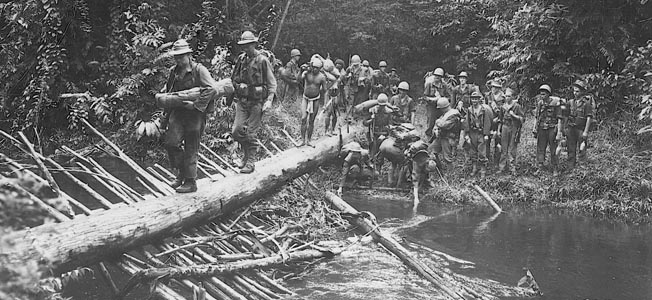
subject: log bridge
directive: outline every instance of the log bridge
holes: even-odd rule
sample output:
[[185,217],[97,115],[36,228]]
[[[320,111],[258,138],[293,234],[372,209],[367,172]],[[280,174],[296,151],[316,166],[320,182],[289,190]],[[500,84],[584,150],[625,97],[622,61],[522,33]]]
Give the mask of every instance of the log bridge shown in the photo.
[[[77,169],[65,169],[55,161],[36,152],[33,146],[22,134],[19,140],[4,132],[0,134],[34,159],[39,167],[43,178],[4,154],[0,155],[12,171],[52,188],[64,205],[52,205],[46,200],[41,199],[16,184],[14,188],[28,194],[35,203],[46,209],[55,222],[12,233],[4,238],[13,244],[12,249],[0,249],[0,260],[18,262],[30,260],[47,261],[57,276],[83,266],[94,266],[100,273],[117,299],[124,297],[129,291],[119,289],[112,277],[117,270],[131,275],[142,275],[146,269],[172,266],[181,268],[202,264],[249,259],[252,265],[257,266],[256,259],[270,256],[269,243],[275,244],[287,255],[281,261],[294,257],[307,257],[302,251],[310,246],[296,242],[279,245],[275,238],[283,228],[241,216],[233,217],[232,213],[273,192],[289,182],[295,181],[305,186],[308,178],[302,176],[337,156],[342,142],[346,143],[356,135],[355,129],[338,137],[324,138],[316,142],[314,147],[291,148],[283,151],[271,140],[262,145],[269,157],[256,163],[256,171],[250,174],[237,174],[238,169],[230,162],[204,145],[198,168],[205,177],[198,181],[198,191],[190,194],[176,194],[170,186],[174,174],[159,165],[143,169],[117,146],[83,119],[83,124],[113,150],[114,154],[136,173],[136,182],[125,183],[109,172],[92,158],[83,156],[66,146],[61,147],[76,158]],[[245,274],[232,271],[203,277],[200,281],[174,277],[157,281],[153,293],[160,299],[277,299],[293,293],[261,271],[253,270]],[[59,172],[89,196],[82,199],[75,199],[58,188],[50,172]],[[311,251],[308,257],[333,255],[328,251]],[[229,235],[237,230],[248,234]],[[139,193],[136,189],[145,190],[150,194]],[[206,242],[206,236],[214,238]],[[93,189],[99,184],[102,189]]]

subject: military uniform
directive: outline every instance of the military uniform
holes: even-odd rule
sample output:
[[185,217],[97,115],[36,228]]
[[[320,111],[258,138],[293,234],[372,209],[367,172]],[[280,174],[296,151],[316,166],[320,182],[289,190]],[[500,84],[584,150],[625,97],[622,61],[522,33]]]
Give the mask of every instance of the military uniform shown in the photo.
[[296,103],[300,98],[300,83],[298,79],[301,72],[300,68],[294,60],[290,60],[285,67],[285,71],[287,75],[284,81],[286,85],[285,92],[283,96],[283,101],[285,102]]
[[488,159],[486,155],[486,142],[485,137],[491,136],[491,128],[493,117],[493,111],[488,105],[480,104],[477,110],[473,107],[469,108],[466,115],[464,125],[464,131],[469,135],[469,144],[467,150],[471,153],[469,155],[473,165],[473,170],[472,175],[474,175],[477,170],[478,164],[481,168],[482,175],[486,170],[486,166]]
[[556,154],[556,150],[558,143],[556,136],[558,132],[558,120],[562,119],[561,110],[561,102],[559,98],[539,95],[535,99],[536,107],[537,125],[536,123],[537,147],[537,162],[542,166],[545,160],[546,148],[550,147],[550,154],[551,164],[555,171],[558,164],[558,158]]
[[350,142],[342,147],[342,155],[344,158],[342,168],[342,177],[340,183],[340,189],[349,181],[352,174],[359,178],[373,178],[373,168],[370,160],[369,151],[361,148],[357,142]]
[[[501,132],[501,141],[502,153],[499,165],[499,171],[503,171],[509,166],[514,173],[515,169],[515,160],[517,153],[517,146],[520,141],[520,138],[522,123],[521,121],[525,116],[523,108],[518,102],[514,101],[510,106],[508,103],[503,104],[500,109],[499,118],[502,125]],[[511,111],[517,116],[521,118],[521,120],[515,118],[511,115]]]
[[[424,90],[424,95],[427,97],[443,97],[450,98],[451,94],[451,89],[448,85],[443,82],[439,82],[439,84],[435,84],[434,82],[425,85]],[[426,130],[426,134],[429,135],[431,134],[435,124],[435,122],[440,116],[440,112],[437,108],[436,101],[427,101],[427,122],[428,126]]]
[[232,131],[233,138],[241,144],[245,152],[245,161],[256,153],[258,149],[258,139],[257,134],[261,125],[262,111],[263,104],[269,95],[276,93],[276,80],[272,72],[272,67],[267,57],[257,50],[251,58],[245,52],[238,56],[232,76],[232,80],[237,98],[235,119]]
[[473,85],[469,84],[465,84],[464,86],[460,85],[454,87],[452,91],[451,106],[460,109],[460,113],[464,116],[466,112],[471,105],[470,98],[471,93],[475,91],[479,91],[477,87]]
[[[209,101],[205,101],[199,106],[199,102],[195,103],[194,109],[178,108],[174,108],[168,111],[169,124],[165,135],[164,142],[165,147],[168,153],[171,167],[179,170],[179,178],[186,179],[196,179],[197,175],[197,157],[199,149],[201,137],[205,127],[207,114],[214,112],[214,99]],[[177,70],[176,66],[171,68],[169,76],[165,88],[166,92],[175,92],[190,89],[196,87],[210,87],[216,83],[205,66],[191,61],[190,70]]]
[[[458,138],[461,127],[461,115],[459,111],[455,109],[451,109],[445,113],[433,123],[434,130],[439,133],[435,133],[436,137],[429,147],[429,152],[436,154],[438,160],[437,162],[439,166],[443,166],[447,169],[452,167],[453,157],[453,150],[452,148]],[[441,162],[446,164],[442,165]]]
[[411,116],[416,110],[416,104],[414,100],[410,96],[406,94],[402,98],[400,94],[392,96],[390,100],[390,104],[399,108],[397,115],[395,117],[397,123],[411,123]]
[[[582,133],[584,132],[586,126],[587,118],[593,118],[594,116],[595,105],[593,97],[586,94],[579,97],[579,99],[573,99],[568,102],[569,116],[567,122],[567,135],[568,159],[572,166],[574,166],[576,162],[576,157],[578,150],[578,144],[585,142],[582,137]],[[579,153],[580,155],[580,159],[584,159],[586,154],[585,150],[580,149]]]
[[369,118],[362,123],[370,127],[367,135],[368,139],[371,143],[370,149],[372,157],[376,154],[380,145],[379,144],[378,139],[381,135],[388,136],[389,132],[389,125],[393,123],[393,110],[385,105],[378,105],[369,109],[370,114],[371,114]]
[[389,77],[389,82],[390,90],[392,95],[396,95],[398,92],[397,86],[401,80],[399,75],[397,74],[391,74],[390,72]]
[[[494,120],[492,122],[491,130],[492,134],[490,134],[488,139],[485,144],[486,148],[486,155],[489,160],[494,164],[498,165],[501,158],[501,151],[499,148],[501,143],[500,139],[494,138],[499,132],[498,131],[500,124],[500,120],[498,116],[500,112],[500,108],[503,104],[505,100],[504,94],[501,90],[498,94],[494,94],[491,92],[487,93],[485,97],[486,104],[491,108],[494,116]],[[491,146],[492,140],[494,140],[493,152],[494,154],[492,158]]]

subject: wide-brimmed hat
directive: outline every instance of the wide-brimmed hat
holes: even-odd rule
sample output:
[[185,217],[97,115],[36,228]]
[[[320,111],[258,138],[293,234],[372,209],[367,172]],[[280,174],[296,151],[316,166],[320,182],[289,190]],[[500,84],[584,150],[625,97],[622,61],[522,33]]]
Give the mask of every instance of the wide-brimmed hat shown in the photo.
[[188,43],[185,39],[179,39],[173,43],[172,49],[169,52],[170,55],[180,55],[190,53],[192,53],[192,49],[190,47]]
[[502,88],[502,84],[496,80],[493,80],[491,83],[491,87]]
[[243,45],[251,43],[257,42],[260,40],[250,31],[244,31],[241,36],[240,42],[239,40],[237,43],[239,45]]

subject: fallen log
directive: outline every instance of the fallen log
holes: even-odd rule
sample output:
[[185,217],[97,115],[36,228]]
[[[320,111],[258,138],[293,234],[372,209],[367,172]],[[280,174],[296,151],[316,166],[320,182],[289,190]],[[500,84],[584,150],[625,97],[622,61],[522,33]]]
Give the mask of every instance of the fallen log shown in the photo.
[[169,279],[180,279],[198,277],[214,276],[228,274],[233,274],[245,270],[255,269],[276,266],[285,264],[289,262],[308,260],[325,257],[331,257],[342,252],[342,249],[338,248],[328,251],[310,250],[306,250],[287,253],[287,256],[278,254],[274,256],[258,259],[246,260],[217,264],[204,264],[181,267],[166,267],[145,269],[137,272],[130,278],[121,292],[115,297],[120,300],[129,293],[136,285],[147,283],[153,280],[162,278]]
[[482,189],[477,185],[475,184],[469,184],[472,188],[482,196],[485,201],[487,201],[497,213],[501,213],[502,211],[501,207]]
[[[366,234],[370,232],[375,241],[381,244],[389,251],[395,255],[400,259],[409,267],[415,271],[420,275],[432,283],[448,297],[452,299],[466,299],[464,294],[469,293],[474,294],[471,289],[463,286],[459,288],[457,283],[453,288],[453,284],[445,282],[445,279],[434,270],[424,263],[418,260],[404,247],[391,237],[380,230],[377,224],[364,217],[356,217],[351,221],[356,225],[362,228]],[[348,214],[356,216],[363,216],[358,211],[336,195],[330,192],[326,192],[325,197],[329,203],[341,211]],[[471,297],[480,298],[477,294]]]
[[[93,265],[111,256],[115,256],[134,248],[158,241],[173,234],[218,218],[250,204],[257,199],[267,196],[288,182],[314,169],[319,165],[338,156],[338,137],[320,139],[314,147],[292,148],[283,154],[257,162],[255,172],[250,174],[238,174],[224,178],[214,183],[204,179],[198,181],[198,191],[190,194],[178,194],[139,202],[95,213],[89,216],[80,216],[70,221],[54,224],[47,224],[33,228],[12,233],[7,238],[15,245],[0,249],[0,257],[4,256],[13,261],[49,261],[55,274],[71,270],[79,266]],[[344,136],[347,141],[355,136],[356,132]]]

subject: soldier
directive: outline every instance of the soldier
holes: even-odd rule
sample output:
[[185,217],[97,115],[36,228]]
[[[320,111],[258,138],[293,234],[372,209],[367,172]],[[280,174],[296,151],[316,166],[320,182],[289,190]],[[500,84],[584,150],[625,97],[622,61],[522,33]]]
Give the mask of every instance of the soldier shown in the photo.
[[438,99],[443,97],[448,99],[451,95],[450,91],[451,91],[450,87],[443,81],[444,71],[442,68],[436,68],[433,75],[426,78],[424,86],[424,98],[427,104],[427,120],[428,126],[426,130],[426,135],[430,135],[433,131],[435,123],[439,116],[439,111],[437,108]]
[[508,166],[513,175],[516,171],[515,166],[515,161],[517,153],[517,147],[520,141],[521,130],[525,117],[523,108],[514,98],[514,90],[507,88],[504,94],[505,98],[505,102],[500,109],[499,117],[500,121],[501,142],[502,152],[501,159],[499,165],[499,172],[504,173],[507,169]]
[[358,104],[360,104],[355,101],[360,97],[356,96],[360,91],[361,85],[364,86],[364,82],[360,82],[359,79],[362,72],[362,68],[360,57],[357,55],[353,55],[350,60],[350,64],[346,71],[346,78],[348,94],[346,96],[348,104],[350,104],[349,111],[353,107]]
[[486,150],[485,144],[489,139],[493,117],[493,110],[487,105],[482,103],[482,95],[478,92],[473,92],[470,97],[471,102],[471,106],[468,110],[466,115],[464,124],[465,140],[469,151],[472,164],[472,170],[470,176],[475,176],[478,171],[478,164],[480,167],[480,174],[481,178],[484,178],[486,174],[487,163]]
[[[214,99],[207,102],[185,103],[183,107],[173,108],[165,117],[165,122],[167,126],[164,142],[172,168],[177,170],[177,177],[171,185],[179,193],[196,192],[197,158],[201,138],[206,124],[206,116],[214,111]],[[219,89],[216,82],[211,76],[207,68],[200,64],[192,61],[191,56],[192,51],[186,40],[180,39],[175,42],[172,49],[169,53],[175,57],[176,65],[170,69],[170,73],[164,88],[164,92],[175,92],[189,89],[195,87],[212,87],[215,91]]]
[[272,72],[272,67],[267,57],[257,50],[258,38],[250,31],[244,31],[238,44],[244,47],[244,52],[239,55],[236,61],[232,77],[237,99],[234,123],[232,133],[235,140],[239,142],[244,150],[244,155],[240,169],[240,173],[252,173],[255,167],[253,160],[258,149],[258,143],[257,134],[261,124],[262,113],[271,107],[276,91],[276,80]]
[[[501,145],[499,137],[500,133],[498,129],[499,123],[498,115],[501,107],[504,103],[505,99],[502,89],[502,84],[496,80],[491,80],[491,91],[485,96],[485,104],[489,105],[493,112],[494,119],[492,123],[491,134],[485,145],[486,147],[486,154],[491,163],[498,165],[501,155]],[[493,152],[494,154],[492,158],[491,154],[491,143],[494,140]]]
[[468,73],[463,71],[458,75],[459,85],[452,89],[452,104],[454,108],[455,106],[459,112],[464,115],[466,111],[471,105],[470,99],[470,95],[475,91],[480,92],[478,88],[472,85],[467,83],[468,77]]
[[364,125],[369,127],[368,135],[367,136],[370,143],[370,151],[373,158],[376,154],[380,145],[378,139],[382,135],[387,136],[389,127],[392,122],[393,109],[388,106],[388,96],[380,93],[377,100],[379,104],[369,109],[370,116],[367,120],[363,121]]
[[347,181],[350,181],[352,176],[354,176],[359,179],[370,179],[374,177],[374,171],[368,150],[362,148],[358,142],[350,142],[343,146],[339,157],[344,157],[342,169],[342,176],[337,193],[341,196],[342,194],[343,188]]
[[301,52],[297,49],[292,49],[290,53],[291,58],[286,65],[285,68],[284,76],[281,77],[286,84],[285,91],[282,101],[286,102],[295,103],[297,102],[300,91],[300,86],[299,77],[301,73],[301,70],[298,64],[301,56]]
[[301,134],[302,140],[299,145],[300,146],[304,145],[313,146],[310,142],[314,129],[314,122],[317,114],[320,101],[322,101],[326,92],[328,84],[326,76],[321,72],[323,65],[323,61],[320,59],[312,59],[310,63],[311,69],[305,71],[301,74],[300,79],[304,84],[303,98],[301,106],[301,112],[302,116],[301,125]]
[[380,61],[379,66],[379,70],[373,73],[371,83],[371,88],[370,99],[376,99],[378,94],[383,93],[390,96],[389,84],[390,86],[390,80],[389,76],[386,72],[387,64],[385,61]]
[[403,80],[398,86],[398,94],[393,96],[390,100],[390,104],[398,108],[398,112],[396,116],[396,123],[410,123],[414,124],[415,119],[415,114],[416,108],[415,101],[407,94],[409,90],[409,84]]
[[440,96],[437,101],[437,109],[440,110],[440,117],[434,122],[433,131],[431,135],[434,139],[429,147],[429,152],[435,153],[437,160],[437,165],[441,166],[440,170],[444,171],[452,169],[453,154],[452,156],[453,149],[452,148],[459,135],[461,127],[461,115],[458,110],[450,107],[449,99]]
[[549,146],[550,152],[550,159],[553,172],[553,176],[557,176],[558,172],[557,168],[558,164],[558,158],[556,152],[557,146],[562,137],[562,127],[561,100],[557,97],[551,97],[552,92],[549,85],[544,84],[539,89],[539,95],[535,98],[536,108],[536,130],[534,133],[537,139],[537,162],[539,166],[539,170],[543,169],[546,154],[546,150]]
[[370,65],[367,59],[362,62],[362,67],[360,71],[359,76],[357,79],[358,85],[358,93],[356,93],[354,101],[354,105],[362,103],[369,100],[369,96],[371,85],[372,72],[373,70]]
[[391,94],[394,95],[398,94],[398,86],[401,80],[400,81],[400,77],[397,73],[397,69],[396,68],[392,68],[390,73],[389,76],[389,81]]
[[414,211],[416,211],[419,203],[419,190],[422,186],[427,189],[433,187],[434,185],[429,177],[429,173],[435,171],[437,167],[435,162],[431,159],[427,150],[428,144],[422,140],[418,140],[410,145],[410,147],[405,151],[407,157],[412,163],[411,181],[412,181],[414,205]]
[[568,106],[570,113],[566,130],[568,150],[568,160],[571,168],[574,168],[576,163],[576,154],[579,143],[579,153],[580,159],[586,159],[586,145],[588,138],[588,132],[590,128],[592,119],[594,115],[595,103],[593,97],[587,93],[586,83],[581,80],[577,80],[573,85],[573,91],[574,99],[572,99],[568,102]]

